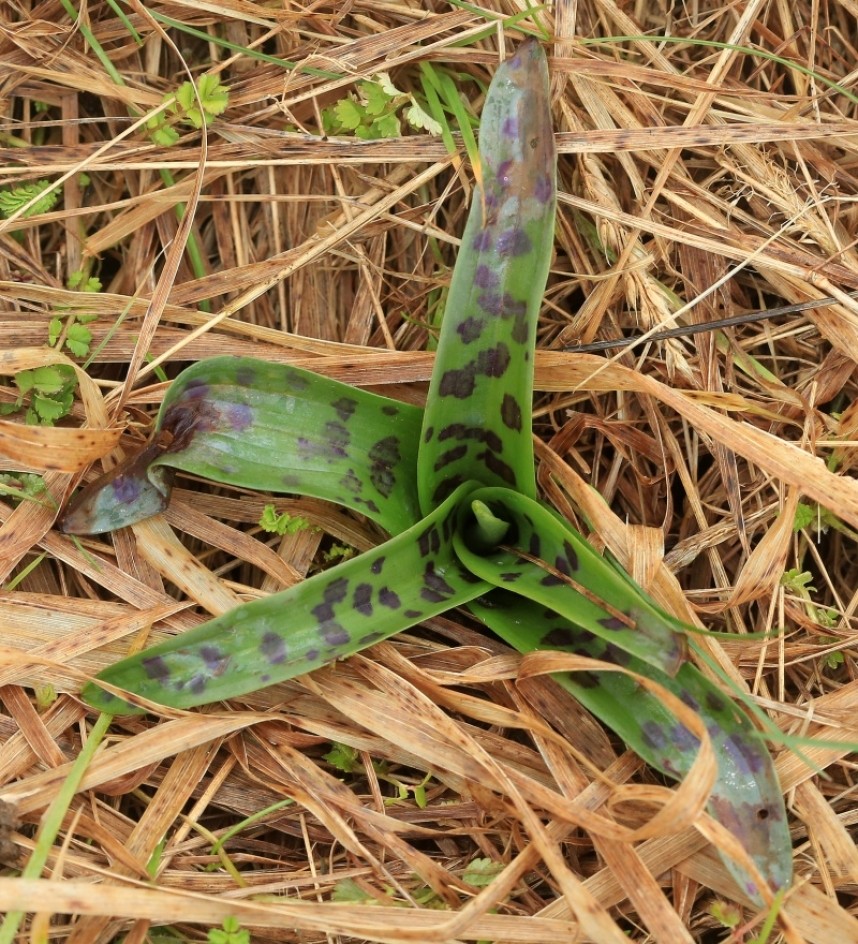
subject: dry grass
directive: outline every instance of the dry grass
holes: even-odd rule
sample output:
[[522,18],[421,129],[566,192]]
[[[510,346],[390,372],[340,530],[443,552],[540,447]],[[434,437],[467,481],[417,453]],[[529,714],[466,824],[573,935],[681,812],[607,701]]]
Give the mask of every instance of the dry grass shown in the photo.
[[[0,504],[0,667],[0,798],[9,804],[0,820],[0,911],[26,910],[21,940],[164,940],[163,924],[194,941],[232,914],[260,941],[710,942],[751,940],[761,919],[732,886],[714,850],[693,826],[630,843],[623,838],[651,818],[654,775],[544,677],[518,677],[519,657],[453,613],[336,666],[208,712],[115,722],[65,811],[42,877],[19,878],[42,818],[64,783],[93,721],[75,695],[82,679],[135,648],[305,576],[333,540],[364,549],[379,538],[367,523],[315,501],[277,500],[322,529],[275,540],[255,527],[265,499],[184,479],[164,521],[77,545],[53,529],[54,512],[39,503]],[[535,415],[544,496],[611,550],[676,615],[732,634],[709,650],[786,732],[816,737],[805,762],[783,749],[776,760],[791,815],[797,878],[769,941],[858,942],[855,760],[838,742],[856,739],[855,586],[858,304],[847,294],[858,288],[858,107],[820,79],[854,85],[856,4],[758,1],[707,11],[705,6],[560,0],[539,19],[557,37],[551,61],[562,195],[554,263],[540,328]],[[65,279],[82,266],[102,277],[104,292],[86,297],[95,349],[69,427],[36,431],[2,423],[0,469],[48,468],[51,493],[65,501],[83,469],[115,447],[138,444],[165,389],[157,374],[226,351],[285,361],[420,403],[431,366],[432,305],[448,277],[468,198],[469,171],[428,134],[373,142],[318,137],[318,114],[361,78],[384,68],[402,88],[416,88],[421,60],[485,80],[513,30],[484,32],[487,19],[436,0],[129,3],[130,20],[145,42],[138,46],[104,0],[76,6],[126,84],[117,85],[57,0],[8,0],[0,12],[3,183],[65,176],[58,209],[5,226],[0,236],[0,400],[14,400],[13,373],[61,357],[44,347],[50,318],[83,304]],[[793,316],[611,356],[563,353],[571,342],[646,330],[674,318],[671,294],[687,302],[680,323],[834,294],[838,304]],[[195,70],[213,62],[232,96],[205,143],[190,131],[173,148],[154,145],[138,121]],[[158,26],[151,11],[342,78],[296,73]],[[642,42],[585,47],[575,38],[647,32],[766,48],[818,76],[730,48]],[[799,500],[831,510],[824,529],[791,530]],[[495,881],[481,889],[468,865],[479,858],[498,863]],[[734,936],[711,913],[715,902],[739,902]],[[350,773],[325,761],[333,741],[354,749]],[[331,903],[348,879],[375,904]],[[189,236],[201,247],[205,272],[193,273],[184,250]],[[790,568],[812,574],[812,592],[780,581]],[[517,12],[515,0],[492,0],[490,16]],[[268,807],[218,848],[214,840]],[[742,636],[782,628],[769,642]],[[477,85],[461,86],[478,107]]]

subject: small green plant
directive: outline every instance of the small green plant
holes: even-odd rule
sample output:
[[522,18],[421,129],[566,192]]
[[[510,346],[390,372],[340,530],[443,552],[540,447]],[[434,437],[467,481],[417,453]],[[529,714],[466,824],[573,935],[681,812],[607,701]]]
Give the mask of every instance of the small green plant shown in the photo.
[[0,415],[14,414],[25,408],[24,420],[29,425],[51,426],[70,412],[72,407],[77,381],[74,369],[68,365],[51,365],[18,372],[14,377],[14,383],[19,392],[17,400],[13,403],[0,404]]
[[208,124],[218,115],[222,114],[228,105],[229,91],[227,87],[221,84],[217,76],[209,74],[199,76],[195,85],[189,81],[182,84],[176,92],[166,94],[163,99],[168,108],[151,117],[147,123],[147,128],[154,143],[163,146],[172,146],[181,136],[170,121],[178,121],[199,129]]
[[248,930],[241,927],[239,920],[231,916],[224,919],[221,928],[213,928],[208,931],[207,938],[209,944],[250,944],[250,934]]
[[409,890],[411,902],[406,902],[397,896],[395,889],[387,884],[377,896],[364,889],[356,880],[347,877],[337,882],[331,894],[331,901],[342,903],[371,905],[382,904],[388,907],[409,907],[413,903],[423,908],[430,908],[436,910],[444,910],[448,907],[435,891],[425,884]]
[[[48,345],[55,348],[59,347],[67,349],[74,356],[84,358],[89,352],[93,337],[91,331],[85,326],[97,319],[97,315],[74,312],[63,318],[56,316],[50,320],[48,328]],[[67,283],[68,288],[87,293],[96,293],[101,291],[102,283],[96,276],[88,276],[84,271],[77,271],[69,276]]]
[[335,543],[327,550],[322,553],[323,561],[327,564],[338,562],[343,562],[349,560],[354,556],[356,552],[354,548],[341,544]]
[[286,512],[278,514],[273,504],[266,504],[258,523],[263,530],[280,535],[293,534],[303,531],[318,531],[319,529],[312,526],[308,519],[298,515],[293,516]]
[[369,79],[357,82],[356,93],[351,93],[331,106],[322,110],[323,129],[327,134],[338,135],[352,134],[361,139],[396,138],[402,136],[402,121],[415,130],[423,130],[436,135],[441,134],[441,126],[412,94],[401,91],[395,87],[387,73],[378,73]]
[[36,203],[23,213],[24,218],[48,212],[55,206],[59,198],[59,192],[51,181],[45,179],[22,184],[14,188],[0,189],[0,215],[8,219],[35,198],[39,198]]
[[2,472],[0,476],[0,495],[6,498],[16,505],[21,501],[30,500],[45,504],[53,504],[42,476],[36,473],[18,472]]
[[476,858],[467,866],[462,875],[463,881],[472,886],[478,888],[486,887],[504,870],[504,864],[489,858]]
[[823,534],[832,529],[858,541],[858,533],[845,524],[829,509],[815,503],[798,502],[793,523],[793,531],[796,532],[807,529]]
[[786,570],[781,578],[780,583],[786,590],[799,598],[803,601],[808,616],[819,625],[825,628],[829,628],[837,621],[833,613],[824,607],[819,606],[814,603],[812,595],[817,592],[815,587],[811,584],[813,577],[809,571],[799,571],[797,567]]
[[342,773],[350,774],[361,767],[359,751],[351,746],[336,742],[332,744],[332,748],[324,757],[327,763]]
[[353,879],[349,878],[344,878],[336,883],[331,893],[331,901],[335,902],[355,904],[371,904],[376,903],[375,897],[363,888]]

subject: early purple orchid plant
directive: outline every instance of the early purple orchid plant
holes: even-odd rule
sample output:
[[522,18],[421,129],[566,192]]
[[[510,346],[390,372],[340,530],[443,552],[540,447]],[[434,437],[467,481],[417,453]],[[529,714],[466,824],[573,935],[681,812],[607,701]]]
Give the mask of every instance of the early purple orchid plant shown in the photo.
[[[195,363],[173,382],[162,404],[153,441],[144,451],[84,491],[63,520],[71,534],[115,530],[166,508],[174,469],[232,485],[325,498],[370,517],[391,535],[384,544],[278,593],[243,605],[184,634],[107,667],[82,693],[88,704],[114,715],[142,709],[100,687],[97,680],[164,706],[188,708],[244,694],[313,670],[460,605],[521,653],[548,648],[614,663],[631,673],[592,671],[556,674],[556,679],[656,770],[679,780],[694,763],[700,740],[633,676],[654,680],[701,716],[717,753],[718,772],[707,811],[741,841],[771,891],[791,883],[791,849],[782,797],[766,743],[740,707],[686,659],[685,626],[660,610],[642,590],[537,498],[530,421],[536,327],[553,247],[556,167],[545,56],[536,41],[526,41],[498,68],[485,101],[480,130],[481,167],[449,294],[425,410],[348,386],[304,370],[247,358],[219,357]],[[760,901],[767,897],[741,867],[726,862],[748,896]]]

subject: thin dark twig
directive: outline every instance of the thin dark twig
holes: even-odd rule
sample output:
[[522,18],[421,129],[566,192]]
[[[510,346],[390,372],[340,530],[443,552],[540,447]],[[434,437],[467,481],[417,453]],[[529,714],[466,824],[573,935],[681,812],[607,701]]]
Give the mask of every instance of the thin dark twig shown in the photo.
[[[717,329],[762,321],[783,315],[803,312],[825,307],[839,302],[835,297],[829,296],[822,298],[728,317],[697,324],[679,326],[661,331],[638,336],[611,339],[581,344],[567,345],[562,349],[566,352],[597,352],[622,347],[633,348],[645,342],[662,340],[699,334]],[[848,294],[852,299],[858,299],[858,291]]]

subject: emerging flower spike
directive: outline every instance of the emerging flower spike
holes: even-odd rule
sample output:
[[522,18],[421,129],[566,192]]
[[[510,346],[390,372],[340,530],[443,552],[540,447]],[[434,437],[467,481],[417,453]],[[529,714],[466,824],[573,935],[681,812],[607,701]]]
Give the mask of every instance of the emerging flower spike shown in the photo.
[[[182,373],[167,392],[150,446],[83,492],[62,523],[68,533],[96,533],[132,523],[166,508],[175,469],[223,483],[329,499],[374,519],[392,535],[386,543],[280,593],[243,605],[176,638],[123,660],[97,676],[102,682],[165,706],[188,708],[244,694],[315,669],[462,604],[517,650],[557,649],[612,662],[661,684],[701,716],[718,751],[718,772],[707,811],[743,843],[772,892],[791,882],[791,850],[782,797],[766,745],[742,711],[686,659],[684,627],[595,551],[569,524],[537,501],[529,420],[536,324],[551,257],[555,204],[555,159],[548,95],[548,64],[537,42],[527,41],[499,67],[487,95],[480,134],[481,169],[452,281],[426,411],[293,368],[245,358],[216,358],[200,362]],[[677,780],[689,772],[699,742],[654,696],[627,675],[607,672],[560,673],[556,679],[654,768]],[[141,710],[96,684],[82,690],[88,704],[114,714]],[[760,902],[769,894],[730,861],[726,863],[746,893]]]

